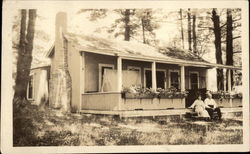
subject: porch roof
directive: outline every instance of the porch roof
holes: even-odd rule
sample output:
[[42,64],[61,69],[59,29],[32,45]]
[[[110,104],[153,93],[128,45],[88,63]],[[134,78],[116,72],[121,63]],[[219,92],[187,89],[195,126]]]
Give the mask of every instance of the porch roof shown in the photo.
[[[68,41],[73,43],[75,48],[79,51],[85,52],[89,52],[107,55],[114,56],[121,56],[122,58],[134,60],[147,61],[154,61],[160,63],[164,63],[181,65],[201,67],[206,67],[210,68],[213,67],[226,68],[237,69],[241,69],[240,67],[230,66],[215,64],[209,62],[195,55],[191,52],[174,48],[167,48],[161,49],[145,44],[141,43],[124,41],[104,38],[95,36],[80,35],[71,33],[67,33],[63,35]],[[51,53],[47,54],[51,56]]]

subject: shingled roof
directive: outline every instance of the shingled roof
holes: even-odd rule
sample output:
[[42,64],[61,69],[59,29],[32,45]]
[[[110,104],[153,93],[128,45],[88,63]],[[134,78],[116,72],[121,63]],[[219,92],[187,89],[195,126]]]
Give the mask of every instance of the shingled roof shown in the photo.
[[[128,41],[124,41],[115,39],[104,38],[99,36],[87,35],[80,35],[71,33],[67,33],[63,35],[68,41],[74,44],[74,46],[78,51],[91,52],[108,55],[119,56],[126,58],[131,58],[141,60],[153,60],[159,62],[174,64],[183,64],[192,66],[207,67],[212,67],[216,65],[220,66],[217,64],[213,64],[208,62],[189,51],[183,50],[176,48],[172,48],[168,47],[164,48],[159,48],[155,47],[145,44],[137,42]],[[47,55],[49,56],[53,54],[53,50],[49,50],[51,51]]]
[[74,43],[76,47],[80,51],[92,52],[97,52],[101,53],[118,55],[131,57],[130,56],[147,59],[148,58],[163,60],[167,62],[172,62],[183,63],[192,62],[190,63],[196,62],[200,62],[198,63],[203,64],[210,63],[199,57],[188,51],[181,50],[176,48],[169,48],[161,49],[145,44],[137,42],[133,42],[118,40],[110,39],[94,36],[84,35],[80,35],[69,33],[68,33],[64,35],[68,41],[70,41]]

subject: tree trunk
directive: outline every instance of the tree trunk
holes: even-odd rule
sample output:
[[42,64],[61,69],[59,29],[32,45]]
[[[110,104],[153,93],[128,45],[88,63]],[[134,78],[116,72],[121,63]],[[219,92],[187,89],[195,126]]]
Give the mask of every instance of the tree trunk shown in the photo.
[[[214,30],[215,40],[214,42],[215,46],[216,62],[217,64],[221,64],[223,63],[222,60],[221,42],[221,33],[220,22],[220,18],[218,14],[217,15],[217,10],[214,8],[212,11],[212,19],[214,27],[213,30]],[[218,90],[222,90],[224,86],[223,79],[224,81],[223,74],[223,70],[221,69],[217,69],[217,84]]]
[[184,43],[184,34],[183,27],[182,14],[182,9],[180,9],[180,16],[181,28],[181,32],[182,44],[183,50],[185,48]]
[[193,30],[192,28],[193,34],[193,51],[196,55],[197,53],[197,47],[196,34],[196,16],[194,13],[193,18]]
[[21,21],[20,40],[20,44],[18,56],[17,65],[17,69],[16,84],[14,97],[25,98],[26,100],[27,85],[28,85],[30,70],[32,58],[33,43],[35,28],[36,10],[32,10],[29,10],[29,18],[26,37],[25,38],[26,26],[26,10],[21,10]]
[[124,23],[125,21],[125,28],[124,39],[125,41],[129,41],[130,39],[130,24],[129,26],[130,18],[130,9],[126,9],[125,12]]
[[143,18],[141,20],[142,27],[142,31],[143,43],[146,44],[145,31],[145,25],[144,24],[145,22]]
[[19,47],[17,63],[17,70],[16,79],[15,92],[14,97],[26,98],[26,87],[27,87],[25,82],[23,82],[24,80],[24,76],[22,75],[24,70],[24,64],[23,64],[25,52],[25,43],[26,25],[26,17],[27,11],[23,9],[21,11],[21,19],[20,34]]
[[191,45],[192,47],[192,43],[191,36],[192,38],[191,33],[191,18],[190,7],[188,10],[187,16],[188,14],[188,42],[190,52],[192,49]]
[[[226,65],[233,65],[233,35],[232,30],[233,32],[233,25],[232,27],[233,22],[232,17],[232,11],[231,9],[227,9],[227,27],[226,42]],[[231,70],[231,81],[232,85],[231,86],[233,85],[233,73]]]

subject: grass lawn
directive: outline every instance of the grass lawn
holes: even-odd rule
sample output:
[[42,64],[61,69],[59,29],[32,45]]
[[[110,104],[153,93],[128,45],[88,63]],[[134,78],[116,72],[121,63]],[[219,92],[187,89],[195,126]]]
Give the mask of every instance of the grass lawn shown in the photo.
[[66,114],[59,111],[48,108],[42,110],[35,106],[29,104],[24,107],[14,110],[14,146],[82,146],[105,145],[164,145],[187,144],[243,144],[242,116],[235,119],[225,119],[220,122],[213,122],[197,121],[183,120],[173,117],[171,118],[161,117],[153,119],[147,118],[129,118],[120,120],[119,118],[109,116],[78,114]]

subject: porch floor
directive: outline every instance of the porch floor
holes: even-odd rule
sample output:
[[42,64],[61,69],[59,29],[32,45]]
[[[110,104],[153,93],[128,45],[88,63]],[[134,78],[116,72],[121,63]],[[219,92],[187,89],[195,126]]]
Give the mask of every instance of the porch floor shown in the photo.
[[[185,114],[187,113],[185,112],[191,112],[192,110],[193,109],[184,108],[182,109],[174,109],[156,110],[140,110],[118,111],[97,110],[81,110],[80,113],[86,114],[90,114],[107,115],[115,115],[121,117],[139,117],[162,116],[166,116],[177,115],[181,116]],[[235,108],[221,108],[222,115],[223,114],[231,113],[242,112],[242,107],[239,107]]]

